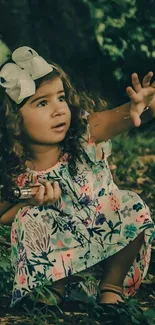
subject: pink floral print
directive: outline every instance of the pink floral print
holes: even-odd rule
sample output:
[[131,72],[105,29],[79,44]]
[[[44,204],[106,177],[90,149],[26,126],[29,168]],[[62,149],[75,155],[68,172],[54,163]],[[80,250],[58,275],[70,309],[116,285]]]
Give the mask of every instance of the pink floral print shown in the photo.
[[[53,282],[70,276],[95,265],[100,262],[118,252],[122,249],[138,236],[142,232],[144,232],[144,242],[124,281],[123,287],[126,295],[133,295],[136,291],[147,272],[149,264],[151,245],[152,241],[155,237],[154,225],[151,219],[148,208],[141,198],[136,194],[130,191],[124,190],[119,190],[113,181],[109,167],[107,162],[107,158],[111,151],[111,145],[110,141],[104,142],[100,144],[104,154],[101,160],[96,161],[96,146],[92,140],[83,143],[83,163],[77,161],[77,175],[73,177],[69,174],[67,153],[56,166],[43,172],[27,171],[27,175],[19,176],[17,183],[20,187],[26,184],[27,179],[36,184],[40,175],[44,179],[49,181],[59,179],[59,184],[62,191],[61,199],[51,206],[28,206],[20,210],[16,216],[12,225],[11,239],[12,245],[12,263],[15,274],[11,306],[13,306],[26,295],[32,293],[35,287],[39,287],[46,280]],[[90,138],[87,133],[86,139]]]

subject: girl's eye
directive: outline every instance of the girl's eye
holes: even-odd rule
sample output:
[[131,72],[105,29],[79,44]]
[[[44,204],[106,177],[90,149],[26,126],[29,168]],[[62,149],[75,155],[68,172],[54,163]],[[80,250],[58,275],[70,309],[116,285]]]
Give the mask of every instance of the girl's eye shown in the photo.
[[37,104],[37,107],[43,107],[47,105],[47,100],[42,100],[42,101],[38,103],[40,104]]
[[63,96],[61,96],[59,97],[59,101],[64,102],[62,101],[66,101],[66,98],[64,94]]

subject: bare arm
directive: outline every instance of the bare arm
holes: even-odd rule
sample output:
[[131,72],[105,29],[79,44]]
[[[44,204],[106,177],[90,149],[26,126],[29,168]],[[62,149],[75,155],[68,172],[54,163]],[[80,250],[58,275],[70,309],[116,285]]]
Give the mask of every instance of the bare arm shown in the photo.
[[[134,126],[132,121],[130,117],[130,111],[131,103],[127,103],[125,104],[120,106],[114,109],[108,111],[98,112],[91,113],[88,117],[88,121],[90,126],[90,131],[91,137],[94,142],[99,143],[103,141],[106,141],[120,134],[129,130]],[[144,123],[152,119],[153,117],[151,110],[146,110],[141,116],[142,123]]]
[[10,202],[6,201],[2,202],[0,202],[0,219],[2,215],[11,208],[14,204]]
[[[141,123],[145,123],[152,119],[155,115],[155,82],[149,84],[154,73],[150,72],[143,78],[142,85],[140,82],[137,74],[135,73],[131,75],[132,83],[133,87],[127,87],[126,91],[131,101],[127,103],[109,111],[95,112],[89,115],[88,119],[90,127],[90,134],[93,141],[97,143],[113,138],[113,137],[129,130],[134,126],[139,127]],[[148,110],[144,112],[144,109],[149,106]]]
[[[19,210],[21,208],[27,205],[26,202],[21,202],[17,204],[16,205],[11,207],[6,210],[8,211],[4,210],[6,211],[2,214],[1,215],[0,220],[0,224],[7,225],[11,224],[13,221],[16,214]],[[12,203],[6,202],[10,204]],[[9,208],[9,205],[8,206]]]

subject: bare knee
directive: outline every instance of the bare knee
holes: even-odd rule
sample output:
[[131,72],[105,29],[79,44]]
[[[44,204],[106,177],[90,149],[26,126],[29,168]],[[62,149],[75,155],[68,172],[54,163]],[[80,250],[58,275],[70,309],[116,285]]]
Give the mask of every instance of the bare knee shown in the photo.
[[144,241],[144,231],[138,235],[132,242],[129,242],[132,244],[137,243],[138,244],[142,244]]

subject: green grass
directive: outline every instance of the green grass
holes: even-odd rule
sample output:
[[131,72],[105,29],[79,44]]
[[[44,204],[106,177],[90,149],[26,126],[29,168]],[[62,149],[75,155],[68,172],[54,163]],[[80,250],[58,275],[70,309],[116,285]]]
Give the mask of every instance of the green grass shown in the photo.
[[119,188],[133,190],[142,197],[149,206],[151,210],[153,219],[155,220],[155,205],[154,201],[155,193],[155,146],[154,137],[145,137],[143,133],[143,135],[138,135],[131,137],[126,134],[124,134],[117,137],[113,140],[113,146],[112,155],[108,162],[115,168],[112,172],[115,181],[119,187]]

